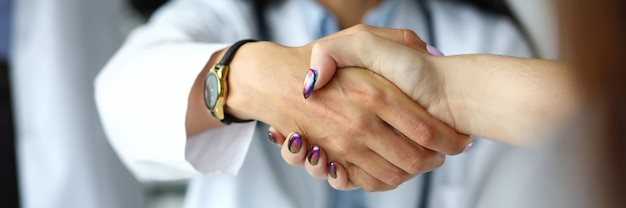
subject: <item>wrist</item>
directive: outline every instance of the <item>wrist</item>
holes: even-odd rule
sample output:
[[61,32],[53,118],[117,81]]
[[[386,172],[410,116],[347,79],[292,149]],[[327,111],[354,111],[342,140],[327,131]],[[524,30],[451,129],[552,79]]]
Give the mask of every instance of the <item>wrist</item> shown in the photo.
[[[436,106],[438,106],[436,111],[437,117],[449,125],[461,132],[467,132],[468,121],[467,119],[468,99],[466,92],[467,88],[472,83],[465,83],[465,79],[463,74],[464,66],[458,64],[459,56],[427,56],[427,62],[436,75],[438,75],[441,83],[440,90],[441,94],[439,98],[440,99]],[[428,111],[435,114],[430,110]]]
[[229,124],[233,122],[248,122],[253,120],[244,120],[235,118],[225,111],[229,86],[228,80],[229,78],[230,65],[235,56],[235,55],[240,48],[247,43],[253,42],[257,42],[257,40],[251,39],[245,39],[236,42],[228,48],[218,63],[211,68],[206,77],[205,81],[204,96],[205,104],[213,116],[225,124]]
[[300,91],[302,80],[308,68],[308,64],[310,55],[306,54],[306,50],[299,50],[299,48],[292,48],[286,47],[270,42],[257,42],[244,45],[236,55],[231,64],[230,74],[228,78],[229,85],[228,100],[225,111],[238,119],[250,119],[263,121],[267,123],[278,122],[270,120],[281,117],[274,114],[283,113],[288,113],[284,110],[289,110],[289,106],[302,100]]
[[206,106],[204,97],[205,79],[212,66],[219,62],[226,49],[216,51],[212,54],[204,67],[199,73],[194,82],[189,94],[185,125],[188,138],[198,134],[209,129],[217,127],[222,125],[219,120],[215,119],[208,110]]
[[225,106],[225,112],[236,118],[244,120],[257,120],[259,115],[255,115],[254,111],[249,111],[246,109],[259,109],[257,103],[251,100],[248,93],[250,92],[250,85],[254,85],[255,80],[250,78],[255,76],[253,73],[257,60],[251,52],[256,50],[256,46],[259,42],[247,44],[241,47],[238,51],[230,65],[230,73],[228,78],[229,88],[227,96],[229,99]]

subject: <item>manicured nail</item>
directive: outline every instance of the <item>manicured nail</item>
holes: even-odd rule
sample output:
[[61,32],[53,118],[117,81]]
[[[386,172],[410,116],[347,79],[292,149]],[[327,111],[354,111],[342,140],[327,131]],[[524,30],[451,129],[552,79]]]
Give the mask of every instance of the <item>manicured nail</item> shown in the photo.
[[302,139],[300,134],[296,133],[292,133],[289,137],[288,148],[291,153],[298,153],[301,148],[302,144]]
[[469,143],[468,146],[467,144],[463,152],[464,153],[468,152],[472,149],[473,143]]
[[313,69],[309,69],[305,78],[303,88],[303,95],[306,100],[311,94],[312,94],[316,80],[318,75],[317,71]]
[[337,178],[336,169],[335,163],[333,162],[332,161],[329,165],[329,173],[330,177],[334,178],[333,179]]
[[268,131],[268,138],[271,143],[276,145],[277,143],[275,139],[274,134],[270,131]]
[[434,47],[430,45],[426,45],[428,46],[426,47],[428,52],[432,55],[437,56],[444,56],[444,54],[440,51]]
[[308,160],[311,165],[316,165],[318,162],[320,155],[320,148],[317,146],[313,146],[313,148],[309,152],[307,156],[307,158]]

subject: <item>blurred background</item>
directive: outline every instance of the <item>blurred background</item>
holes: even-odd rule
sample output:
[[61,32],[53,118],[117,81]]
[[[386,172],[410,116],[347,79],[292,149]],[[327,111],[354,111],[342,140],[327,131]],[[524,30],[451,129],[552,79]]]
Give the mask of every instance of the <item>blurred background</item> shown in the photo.
[[[39,203],[50,203],[51,207],[73,200],[88,200],[90,191],[114,199],[123,198],[119,204],[102,203],[102,207],[136,207],[159,208],[182,207],[187,181],[140,183],[133,178],[114,154],[99,126],[93,105],[93,78],[119,46],[130,30],[144,23],[157,8],[167,0],[67,0],[47,1],[25,0],[0,0],[0,137],[0,159],[3,165],[0,177],[1,198],[6,207],[47,207]],[[553,9],[553,0],[506,0],[535,46],[539,57],[551,59],[558,58],[558,44]],[[47,184],[70,179],[76,180],[67,193],[62,190],[49,190],[47,195],[25,194],[28,190],[45,189]],[[106,177],[113,177],[127,188],[119,188],[122,192],[112,193],[96,190],[90,187],[116,187],[116,184],[94,184],[90,181],[105,181]],[[64,178],[50,166],[70,166],[78,178]],[[79,76],[85,78],[74,82],[61,79],[57,83],[51,80],[58,76],[74,77]],[[76,46],[59,45],[54,41],[66,41],[75,40]],[[28,148],[46,136],[54,137],[38,146]],[[72,141],[84,141],[87,137],[89,141],[78,146],[66,147]],[[82,99],[77,106],[59,100]],[[94,173],[96,178],[81,178],[81,173]],[[67,161],[61,164],[53,163],[53,158]],[[70,129],[78,133],[70,134],[60,131]],[[64,71],[57,74],[47,66]],[[28,170],[37,174],[28,173],[20,174],[20,170]],[[72,15],[82,18],[63,19]],[[83,192],[85,196],[71,195]],[[87,48],[96,48],[101,50],[94,51]],[[51,49],[45,51],[41,45]],[[45,85],[62,87],[41,87]],[[76,164],[69,159],[77,159]],[[36,178],[27,181],[26,177]],[[34,198],[42,201],[33,202]],[[65,140],[57,142],[53,139]],[[39,85],[28,84],[34,82]]]

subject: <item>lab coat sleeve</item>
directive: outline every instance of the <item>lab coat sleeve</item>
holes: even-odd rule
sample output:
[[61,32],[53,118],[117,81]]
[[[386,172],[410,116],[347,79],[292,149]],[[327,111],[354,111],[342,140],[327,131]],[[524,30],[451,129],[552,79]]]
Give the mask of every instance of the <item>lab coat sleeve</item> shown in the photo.
[[206,174],[223,173],[236,174],[242,164],[252,137],[255,123],[237,124],[206,132],[196,137],[187,139],[185,131],[185,118],[189,92],[196,77],[213,53],[228,46],[238,39],[249,38],[250,34],[246,13],[248,8],[240,2],[232,1],[207,1],[181,0],[170,2],[162,8],[145,24],[133,30],[123,45],[97,76],[95,83],[95,97],[98,111],[108,138],[113,147],[125,164],[138,179],[144,181],[185,179]]

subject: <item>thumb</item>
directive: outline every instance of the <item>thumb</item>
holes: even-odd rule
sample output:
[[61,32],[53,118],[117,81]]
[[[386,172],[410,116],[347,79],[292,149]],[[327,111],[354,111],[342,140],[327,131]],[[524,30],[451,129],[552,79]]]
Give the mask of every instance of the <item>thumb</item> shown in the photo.
[[[311,68],[307,74],[305,81],[305,83],[308,81],[313,81],[313,86],[312,90],[316,90],[322,87],[332,78],[336,71],[337,67],[345,66],[345,64],[339,65],[336,61],[341,61],[341,59],[336,59],[333,55],[341,52],[342,51],[337,51],[332,47],[323,47],[327,44],[317,44],[312,48],[311,59]],[[332,40],[328,44],[334,44]]]
[[[371,55],[366,55],[362,53],[370,53],[364,47],[359,40],[363,38],[348,35],[339,37],[318,42],[313,47],[311,53],[311,66],[305,78],[303,90],[304,97],[308,98],[314,90],[320,89],[328,83],[334,75],[337,68],[352,66],[361,67],[365,67],[365,64],[361,61],[362,57],[368,57]],[[354,51],[359,51],[358,53]]]
[[[377,63],[388,62],[384,57],[388,57],[392,54],[401,54],[401,57],[409,56],[410,53],[404,53],[399,51],[408,51],[403,46],[419,51],[426,51],[431,52],[432,46],[428,46],[414,33],[407,33],[406,30],[392,30],[398,33],[390,33],[393,34],[403,34],[401,35],[390,35],[385,33],[381,36],[373,33],[366,32],[362,32],[319,41],[313,47],[311,53],[311,66],[305,78],[303,89],[303,94],[305,99],[309,97],[313,91],[322,87],[328,83],[335,73],[337,68],[348,67],[360,67],[368,69],[389,78],[393,73],[389,71],[391,69],[382,69],[377,67],[373,67]],[[381,70],[387,70],[385,73]],[[395,66],[396,64],[390,65]]]

